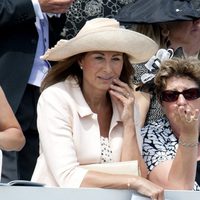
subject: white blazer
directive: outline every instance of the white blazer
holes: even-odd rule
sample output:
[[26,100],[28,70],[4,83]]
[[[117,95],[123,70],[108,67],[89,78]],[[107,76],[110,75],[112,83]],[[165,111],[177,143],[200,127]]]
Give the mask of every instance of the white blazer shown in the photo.
[[2,167],[2,163],[3,157],[1,149],[0,151],[0,181],[1,183],[1,179]]
[[[49,87],[43,91],[39,99],[38,106],[38,121],[37,119],[40,141],[40,155],[38,158],[36,166],[32,177],[32,181],[40,182],[50,186],[69,187],[79,187],[87,171],[86,169],[81,168],[81,165],[95,163],[100,163],[101,155],[100,136],[99,127],[96,114],[92,112],[85,100],[79,87],[74,80],[67,80]],[[120,159],[123,136],[123,128],[118,111],[115,104],[113,103],[113,114],[109,134],[109,139],[113,155],[113,161],[119,161]],[[138,138],[140,146],[141,147],[140,133],[138,133]]]

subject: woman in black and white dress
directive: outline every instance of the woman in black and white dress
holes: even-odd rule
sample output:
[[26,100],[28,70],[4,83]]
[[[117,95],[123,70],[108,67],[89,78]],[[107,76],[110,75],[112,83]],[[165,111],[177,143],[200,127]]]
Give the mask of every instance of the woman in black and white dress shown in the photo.
[[173,189],[200,190],[200,188],[195,181],[197,166],[197,162],[199,162],[200,154],[199,133],[200,135],[200,63],[197,59],[193,60],[179,59],[172,59],[162,63],[161,67],[156,76],[154,81],[156,85],[156,93],[159,101],[166,116],[149,124],[142,129],[142,133],[144,138],[143,143],[143,156],[149,171],[149,179],[167,189]]

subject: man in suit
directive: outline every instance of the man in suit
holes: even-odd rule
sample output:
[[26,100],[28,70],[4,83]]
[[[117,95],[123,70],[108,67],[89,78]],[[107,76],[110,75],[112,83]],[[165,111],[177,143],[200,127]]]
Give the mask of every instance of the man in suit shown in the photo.
[[0,0],[0,83],[13,110],[21,126],[26,138],[26,144],[22,150],[18,153],[14,152],[3,152],[2,182],[7,182],[16,179],[30,180],[38,155],[39,144],[38,133],[36,123],[36,107],[40,92],[39,91],[40,83],[48,70],[49,64],[39,58],[46,50],[48,48],[54,45],[60,38],[60,34],[65,23],[65,14],[60,14],[66,12],[74,0]]

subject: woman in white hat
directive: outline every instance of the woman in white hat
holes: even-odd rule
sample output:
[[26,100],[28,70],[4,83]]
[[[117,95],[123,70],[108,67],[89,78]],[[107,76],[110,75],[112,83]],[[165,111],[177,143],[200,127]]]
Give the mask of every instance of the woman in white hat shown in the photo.
[[139,139],[139,134],[136,130],[136,109],[133,90],[131,84],[131,78],[133,71],[132,66],[130,62],[137,63],[142,62],[150,58],[157,51],[157,46],[155,42],[149,38],[139,33],[122,28],[116,20],[104,18],[97,18],[87,22],[77,35],[77,36],[70,40],[62,40],[53,48],[47,51],[42,58],[53,61],[60,61],[49,72],[43,82],[42,87],[42,93],[39,100],[38,107],[38,126],[40,138],[40,153],[32,179],[34,181],[41,182],[51,186],[68,187],[92,187],[126,189],[134,189],[141,193],[154,199],[163,199],[163,189],[144,178],[131,174],[121,175],[123,174],[104,173],[86,169],[83,165],[111,162],[117,162],[134,160],[138,160],[142,176],[146,176],[146,167],[140,153],[141,142]]

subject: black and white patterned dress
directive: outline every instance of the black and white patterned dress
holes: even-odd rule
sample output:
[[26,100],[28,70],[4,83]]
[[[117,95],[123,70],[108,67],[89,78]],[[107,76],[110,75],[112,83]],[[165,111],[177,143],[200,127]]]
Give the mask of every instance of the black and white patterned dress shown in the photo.
[[[155,121],[163,117],[164,115],[160,104],[155,93],[151,94],[152,98],[151,96],[150,102],[149,109],[146,116],[145,123],[144,125],[146,125]],[[133,82],[136,86],[137,85],[141,83],[141,76],[149,71],[148,70],[144,65],[146,63],[140,63],[142,64],[138,64],[134,65],[135,72]]]
[[[161,163],[161,162],[174,159],[177,151],[178,145],[178,140],[173,133],[168,120],[164,117],[163,118],[151,123],[144,127],[141,131],[144,139],[143,140],[143,148],[142,146],[143,153],[143,157],[147,165],[149,171],[152,171],[153,168]],[[200,191],[200,188],[196,182],[193,189],[193,190],[198,191]]]
[[137,1],[135,0],[75,0],[69,9],[66,13],[66,22],[65,27],[63,30],[62,36],[66,38],[66,39],[70,39],[76,35],[81,28],[82,28],[86,21],[97,17],[104,17],[113,18],[118,12],[122,7],[129,3]]

